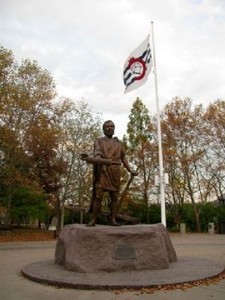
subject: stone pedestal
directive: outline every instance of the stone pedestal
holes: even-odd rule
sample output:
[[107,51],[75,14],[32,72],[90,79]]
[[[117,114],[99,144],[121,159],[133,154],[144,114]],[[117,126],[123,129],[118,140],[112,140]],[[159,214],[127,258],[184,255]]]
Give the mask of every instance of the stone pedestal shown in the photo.
[[94,273],[104,271],[109,272],[135,270],[148,270],[165,269],[169,267],[169,263],[177,260],[176,254],[171,242],[167,229],[162,224],[148,225],[134,225],[115,227],[98,225],[94,227],[86,227],[85,225],[73,224],[65,227],[61,232],[56,246],[55,257],[55,263],[63,266],[67,270],[85,273]]

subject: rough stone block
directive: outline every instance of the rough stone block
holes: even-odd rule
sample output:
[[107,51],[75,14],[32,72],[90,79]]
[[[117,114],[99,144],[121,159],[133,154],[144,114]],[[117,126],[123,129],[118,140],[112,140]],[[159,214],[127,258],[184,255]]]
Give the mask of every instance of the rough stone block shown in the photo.
[[128,270],[149,270],[164,269],[169,267],[169,263],[177,260],[176,253],[171,242],[167,229],[162,224],[146,225],[130,225],[117,227],[96,225],[95,227],[86,227],[85,225],[73,224],[64,227],[60,234],[56,247],[55,256],[55,263],[62,265],[68,270],[85,273],[88,273],[104,271],[108,272]]

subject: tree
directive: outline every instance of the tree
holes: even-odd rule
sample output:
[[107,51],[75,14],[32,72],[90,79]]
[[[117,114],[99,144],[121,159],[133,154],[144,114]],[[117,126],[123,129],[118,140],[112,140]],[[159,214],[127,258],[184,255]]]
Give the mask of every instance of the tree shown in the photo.
[[202,168],[202,159],[204,159],[207,145],[205,138],[205,129],[203,120],[204,112],[202,105],[198,105],[192,108],[192,100],[189,98],[184,99],[174,98],[172,102],[166,105],[164,109],[164,116],[162,124],[163,140],[163,145],[165,153],[165,164],[169,172],[172,199],[174,203],[184,203],[185,199],[191,201],[196,220],[196,230],[200,232],[200,223],[199,218],[200,212],[196,204],[199,200],[204,202],[206,194],[202,183],[204,179],[204,171]]
[[40,193],[28,188],[29,187],[18,186],[13,195],[11,210],[11,220],[13,224],[19,225],[23,224],[27,224],[37,221],[35,220],[40,220],[40,222],[45,222],[46,216],[47,216],[48,208],[44,195],[40,191]]
[[206,170],[205,175],[206,180],[209,186],[211,198],[214,197],[215,199],[222,196],[224,194],[225,188],[224,180],[225,178],[225,143],[224,139],[225,131],[225,122],[224,118],[225,112],[225,101],[221,100],[216,100],[214,103],[210,104],[205,113],[204,118],[205,123],[206,121],[207,133],[207,140],[206,159],[204,160],[205,170]]
[[151,185],[153,181],[156,167],[156,148],[154,136],[155,129],[147,108],[139,98],[137,98],[132,107],[131,112],[129,116],[129,122],[127,126],[127,135],[125,135],[123,139],[126,146],[127,154],[131,163],[138,169],[139,175],[137,179],[133,185],[133,190],[142,197],[146,208],[147,222],[149,222],[148,213],[148,209],[149,199],[151,191]]
[[20,66],[14,60],[12,52],[0,47],[0,53],[1,82],[0,89],[0,163],[1,168],[0,183],[0,197],[6,199],[7,215],[6,222],[10,222],[10,216],[14,195],[20,186],[26,187],[35,191],[46,193],[50,193],[46,183],[48,180],[54,181],[52,172],[55,165],[55,172],[59,174],[66,170],[59,166],[63,162],[57,161],[58,133],[53,124],[54,108],[53,101],[57,95],[54,81],[48,71],[41,69],[35,61],[24,60]]

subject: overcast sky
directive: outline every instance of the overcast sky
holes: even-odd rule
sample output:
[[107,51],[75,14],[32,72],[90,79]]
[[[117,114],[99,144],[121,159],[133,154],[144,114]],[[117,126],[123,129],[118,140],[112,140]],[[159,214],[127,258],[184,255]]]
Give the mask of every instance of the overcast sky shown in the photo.
[[44,69],[49,70],[56,82],[59,95],[68,97],[75,100],[85,99],[93,110],[102,113],[103,120],[112,119],[116,125],[116,135],[120,138],[125,134],[128,117],[134,101],[137,97],[141,98],[151,113],[156,113],[154,77],[151,73],[146,84],[131,92],[124,95],[124,86],[122,76],[124,63],[129,55],[146,37],[150,33],[151,21],[154,21],[154,30],[160,109],[175,96],[192,98],[194,103],[208,104],[219,98],[225,100],[225,0],[55,0],[0,0],[0,44],[4,47],[13,51],[16,59],[20,64],[22,59],[37,60],[39,65]]

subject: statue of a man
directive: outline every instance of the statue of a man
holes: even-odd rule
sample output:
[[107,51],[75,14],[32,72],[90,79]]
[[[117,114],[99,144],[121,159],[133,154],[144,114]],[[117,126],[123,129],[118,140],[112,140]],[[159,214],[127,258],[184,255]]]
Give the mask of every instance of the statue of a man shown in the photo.
[[111,201],[110,205],[111,213],[111,225],[115,226],[119,226],[116,220],[117,209],[119,192],[120,188],[120,168],[121,164],[134,176],[138,175],[136,172],[132,171],[126,158],[122,143],[117,137],[113,137],[114,133],[115,127],[114,123],[110,120],[104,122],[103,127],[104,137],[97,138],[94,143],[94,152],[92,158],[85,158],[85,154],[82,158],[88,162],[93,163],[94,167],[93,178],[93,197],[91,205],[89,210],[93,215],[92,220],[86,226],[95,226],[97,219],[97,215],[101,208],[101,204],[104,193],[108,192]]

